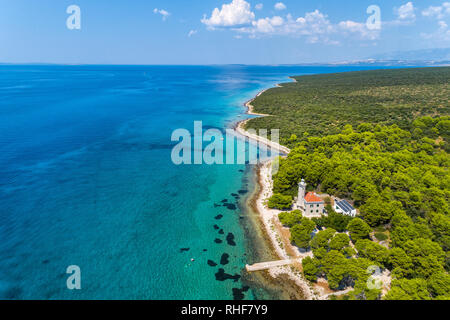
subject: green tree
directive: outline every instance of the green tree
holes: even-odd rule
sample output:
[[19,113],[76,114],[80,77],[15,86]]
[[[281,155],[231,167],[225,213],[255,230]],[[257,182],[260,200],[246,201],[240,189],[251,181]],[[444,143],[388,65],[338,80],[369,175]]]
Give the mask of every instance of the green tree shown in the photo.
[[432,295],[434,297],[438,299],[449,299],[450,297],[450,275],[446,273],[436,273],[431,276],[428,281],[428,290]]
[[357,241],[357,240],[366,238],[370,235],[371,229],[369,225],[361,219],[360,218],[356,218],[352,220],[348,224],[347,228],[353,241]]
[[317,280],[317,276],[320,270],[319,265],[320,267],[320,264],[317,259],[314,259],[310,257],[307,257],[302,260],[303,272],[306,279],[310,281],[315,281]]
[[295,210],[291,212],[283,212],[279,214],[279,219],[281,223],[285,226],[290,227],[292,227],[297,224],[302,222],[303,216],[301,212],[302,211],[297,210]]
[[291,240],[294,244],[300,248],[306,249],[310,246],[309,245],[311,239],[311,235],[315,228],[316,227],[314,222],[313,221],[306,218],[303,218],[300,224],[295,225],[291,230]]
[[284,195],[277,193],[276,193],[269,199],[268,203],[268,207],[274,209],[278,209],[283,210],[290,209],[292,205],[292,196],[288,195]]
[[331,228],[330,228],[318,232],[311,241],[311,247],[315,249],[318,248],[323,248],[327,250],[329,249],[329,243],[330,239],[332,239],[336,232],[337,231]]
[[427,288],[427,284],[426,280],[422,279],[410,279],[412,280],[404,279],[392,280],[391,289],[385,297],[386,300],[431,300],[431,296]]
[[403,249],[397,247],[390,250],[389,253],[388,259],[389,263],[391,269],[399,268],[405,270],[411,270],[413,266],[412,260],[406,253]]
[[330,249],[332,250],[336,250],[340,251],[349,246],[350,240],[347,234],[341,233],[337,234],[331,239],[331,240],[329,244]]
[[388,249],[370,240],[365,239],[361,239],[354,243],[360,257],[367,258],[378,263],[379,265],[384,266],[387,264],[388,258]]

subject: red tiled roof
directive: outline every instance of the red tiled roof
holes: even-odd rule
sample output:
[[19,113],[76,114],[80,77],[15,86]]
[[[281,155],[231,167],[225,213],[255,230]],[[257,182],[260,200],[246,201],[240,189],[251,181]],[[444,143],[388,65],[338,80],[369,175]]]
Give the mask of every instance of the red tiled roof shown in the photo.
[[323,200],[317,196],[314,192],[309,192],[305,197],[305,201],[309,203],[316,202],[323,202]]

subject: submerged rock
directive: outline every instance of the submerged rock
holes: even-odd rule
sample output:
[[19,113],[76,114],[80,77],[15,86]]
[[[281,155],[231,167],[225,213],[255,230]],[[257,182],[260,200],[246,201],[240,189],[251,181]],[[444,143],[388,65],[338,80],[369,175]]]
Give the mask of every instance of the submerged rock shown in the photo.
[[233,275],[225,273],[225,270],[222,268],[221,267],[215,275],[217,281],[234,280],[234,282],[237,282],[241,277],[241,276],[237,274]]
[[232,246],[236,246],[235,240],[234,242],[235,237],[232,233],[228,233],[227,238],[226,236],[226,240],[228,244],[228,245]]
[[227,209],[232,210],[237,210],[237,208],[235,204],[229,203],[224,204],[225,207],[227,207]]
[[224,253],[221,257],[220,264],[223,265],[227,265],[229,262],[229,255],[226,253]]
[[213,262],[215,261],[209,260],[207,262],[209,266],[213,267],[217,266],[217,263]]

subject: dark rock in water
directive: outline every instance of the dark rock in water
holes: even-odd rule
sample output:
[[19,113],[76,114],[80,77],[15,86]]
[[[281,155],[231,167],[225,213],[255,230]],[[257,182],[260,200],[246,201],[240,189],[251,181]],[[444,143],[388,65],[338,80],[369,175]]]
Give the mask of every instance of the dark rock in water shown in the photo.
[[222,219],[223,217],[224,216],[220,214],[216,216],[215,219],[218,220]]
[[226,253],[224,253],[221,257],[220,264],[223,265],[227,265],[229,262],[229,255]]
[[236,300],[243,300],[245,297],[244,292],[246,292],[251,288],[248,286],[244,286],[240,289],[238,288],[234,288],[232,289],[233,295],[233,299]]
[[247,192],[248,194],[248,190],[239,190],[238,193],[242,195],[246,194]]
[[227,203],[228,201],[228,199],[225,199],[220,202],[224,203]]
[[214,225],[214,229],[217,230],[221,228],[217,225]]
[[218,233],[223,235],[224,234],[224,230],[222,229],[220,229]]
[[240,216],[239,219],[241,219],[241,220],[245,218],[242,216]]
[[235,211],[233,210],[237,210],[237,208],[235,204],[229,203],[224,204],[225,207],[227,207],[227,209],[231,210]]
[[241,169],[238,171],[242,173],[245,171]]
[[214,208],[220,207],[223,205],[219,204],[214,203]]
[[207,252],[208,250],[207,249],[203,249],[203,252]]
[[216,274],[215,275],[217,281],[234,280],[234,282],[237,282],[241,277],[241,276],[237,274],[233,275],[227,274],[223,268],[220,268]]
[[247,166],[250,162],[249,161],[245,161],[245,163]]
[[239,301],[237,300],[243,300],[245,297],[244,293],[243,295],[243,290],[238,288],[232,288],[233,298],[233,300]]
[[223,242],[221,239],[216,238],[214,241],[215,243],[219,244]]
[[190,250],[190,248],[182,248],[181,247],[180,252],[186,252]]
[[42,264],[47,264],[51,261],[49,260],[44,260],[43,259]]
[[235,193],[233,193],[230,195],[236,199],[239,199],[240,197],[240,195]]
[[213,267],[217,266],[217,263],[213,262],[215,261],[209,260],[207,262],[209,266]]
[[232,246],[236,246],[236,243],[234,241],[235,236],[231,233],[228,233],[227,237],[226,238],[228,245]]

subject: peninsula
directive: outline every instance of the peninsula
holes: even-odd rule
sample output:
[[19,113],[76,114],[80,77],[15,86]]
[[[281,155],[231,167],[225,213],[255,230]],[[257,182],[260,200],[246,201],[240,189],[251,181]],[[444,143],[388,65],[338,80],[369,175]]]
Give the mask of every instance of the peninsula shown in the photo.
[[276,147],[288,156],[278,158],[280,169],[272,176],[272,162],[263,163],[257,171],[260,188],[256,201],[256,207],[280,262],[267,262],[254,266],[246,266],[251,271],[266,269],[274,277],[285,273],[301,288],[306,299],[355,299],[364,300],[387,299],[446,299],[450,297],[449,255],[450,213],[448,203],[450,194],[449,165],[450,104],[448,99],[450,92],[450,67],[367,71],[294,77],[296,81],[266,90],[246,104],[250,114],[262,116],[240,123],[240,132],[250,129],[280,129],[282,146]]

